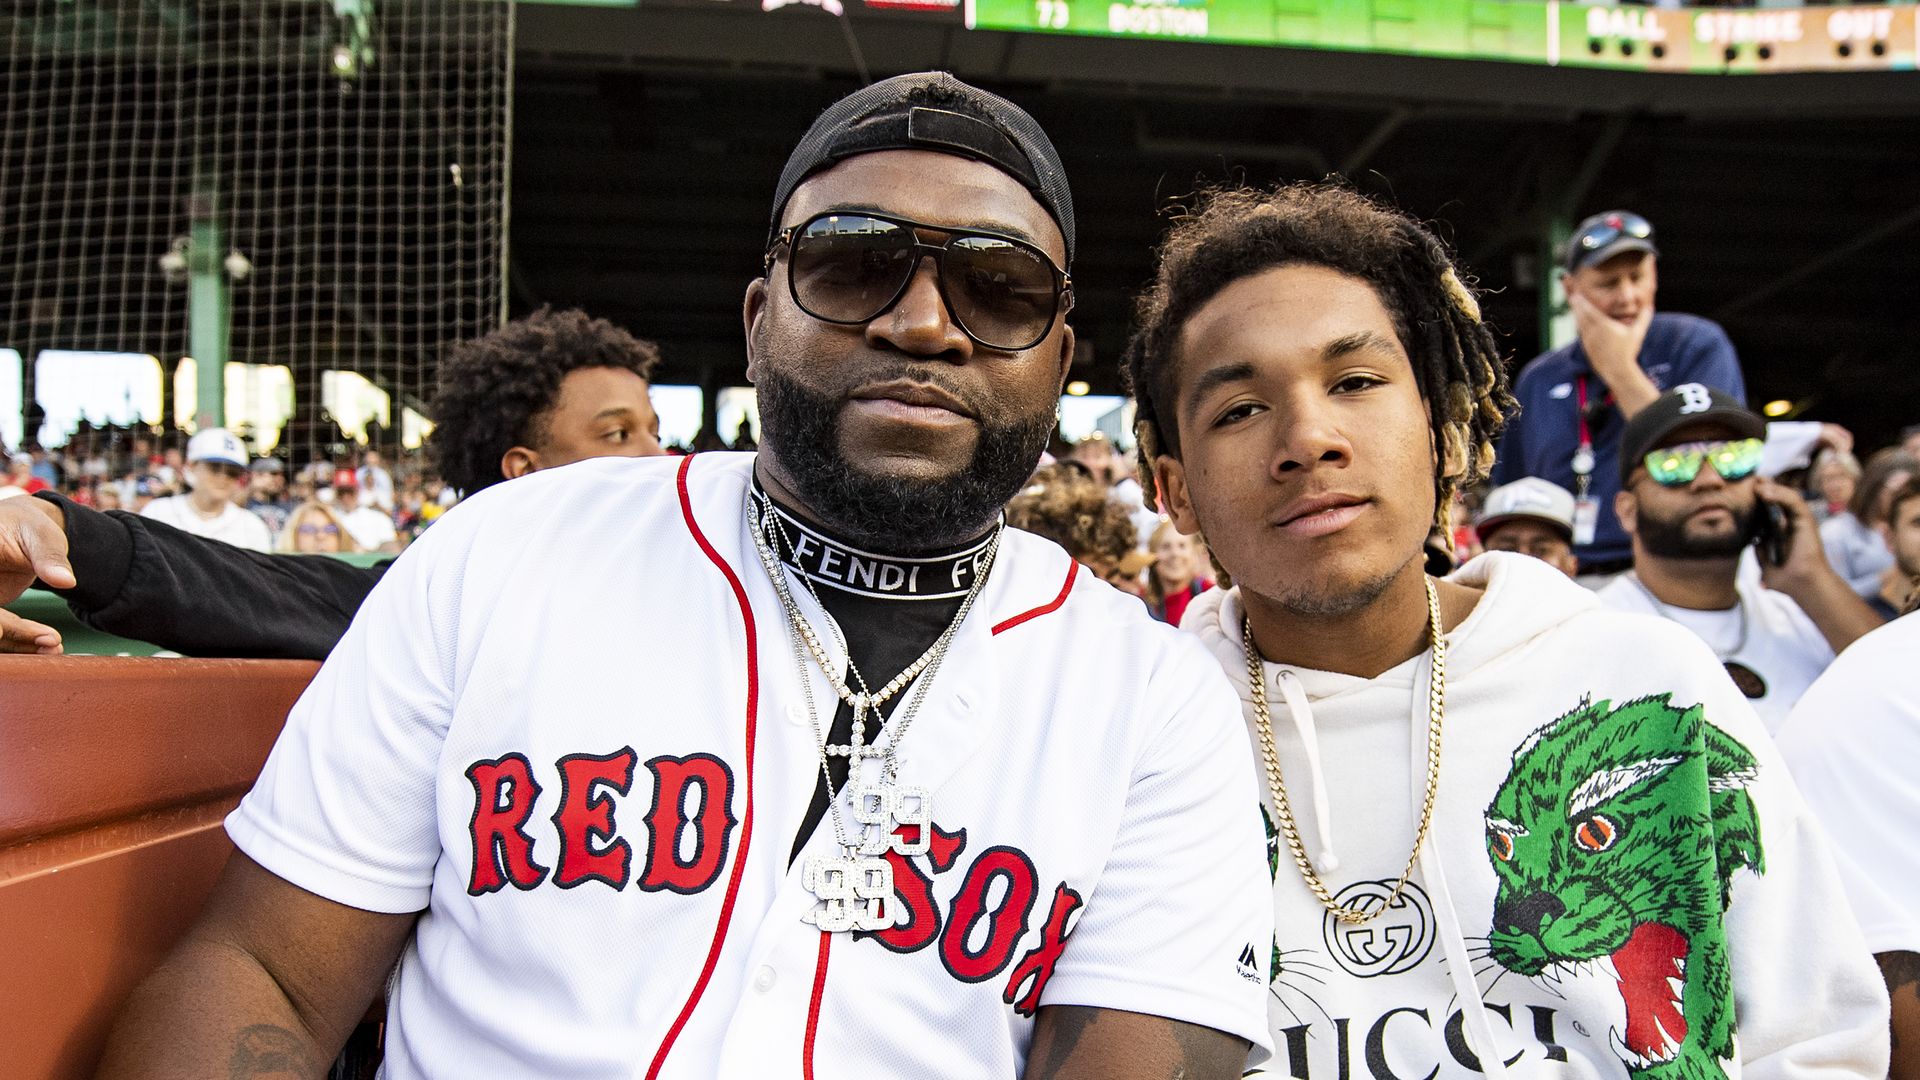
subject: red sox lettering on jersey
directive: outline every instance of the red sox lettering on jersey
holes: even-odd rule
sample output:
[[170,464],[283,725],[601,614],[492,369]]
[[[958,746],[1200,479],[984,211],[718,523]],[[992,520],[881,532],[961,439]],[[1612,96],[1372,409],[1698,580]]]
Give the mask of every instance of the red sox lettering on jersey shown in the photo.
[[[616,823],[616,797],[632,797],[638,755],[630,745],[608,754],[571,753],[555,761],[546,782],[560,784],[559,809],[551,816],[552,840],[537,840],[529,831],[543,785],[528,757],[518,752],[475,762],[463,771],[473,786],[472,867],[467,892],[476,897],[506,889],[573,888],[591,882],[617,891],[628,887],[695,895],[719,882],[738,819],[732,814],[733,770],[714,754],[654,757],[639,768],[650,778],[651,801],[635,839],[627,839]],[[1031,859],[1016,846],[994,846],[972,859],[946,913],[933,896],[933,877],[953,871],[968,842],[965,828],[953,832],[932,824],[922,865],[897,850],[884,854],[895,870],[895,926],[867,936],[893,952],[911,953],[938,943],[942,963],[955,979],[974,984],[1005,971],[1031,926],[1041,882]],[[1055,885],[1043,917],[1041,941],[1016,964],[1001,997],[1020,1014],[1031,1017],[1071,932],[1070,922],[1083,903],[1082,895],[1063,880]],[[917,826],[902,826],[902,836],[918,848]]]

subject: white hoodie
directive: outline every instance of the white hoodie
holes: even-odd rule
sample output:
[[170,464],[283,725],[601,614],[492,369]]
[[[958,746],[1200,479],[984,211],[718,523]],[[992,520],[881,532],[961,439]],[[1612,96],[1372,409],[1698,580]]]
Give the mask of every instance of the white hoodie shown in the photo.
[[[1449,634],[1441,784],[1429,838],[1398,905],[1359,928],[1336,922],[1304,886],[1266,793],[1277,930],[1268,1007],[1277,1049],[1266,1075],[1332,1080],[1480,1075],[1481,1057],[1498,1058],[1507,1077],[1734,1078],[1886,1076],[1889,1012],[1883,984],[1840,888],[1827,848],[1755,714],[1698,638],[1658,618],[1610,611],[1552,567],[1523,555],[1491,554],[1472,561],[1451,579],[1485,591],[1471,615]],[[1371,679],[1265,664],[1275,742],[1301,840],[1337,900],[1377,907],[1407,863],[1425,782],[1429,653]],[[1194,600],[1182,623],[1213,650],[1240,693],[1256,749],[1238,590],[1213,590]]]

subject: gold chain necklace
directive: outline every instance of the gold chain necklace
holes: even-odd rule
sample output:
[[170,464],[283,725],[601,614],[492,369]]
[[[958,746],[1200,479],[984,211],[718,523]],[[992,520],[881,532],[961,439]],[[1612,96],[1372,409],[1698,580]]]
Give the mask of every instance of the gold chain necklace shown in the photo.
[[1425,793],[1418,829],[1405,867],[1386,901],[1369,910],[1344,906],[1336,900],[1313,867],[1305,851],[1293,817],[1279,763],[1267,697],[1263,664],[1254,642],[1249,618],[1243,620],[1243,644],[1247,661],[1256,725],[1269,789],[1273,796],[1280,830],[1306,884],[1322,905],[1339,921],[1354,926],[1365,924],[1397,904],[1410,878],[1431,824],[1439,780],[1445,695],[1445,666],[1446,648],[1437,593],[1431,578],[1424,578],[1429,612],[1432,665],[1429,700],[1428,763]]

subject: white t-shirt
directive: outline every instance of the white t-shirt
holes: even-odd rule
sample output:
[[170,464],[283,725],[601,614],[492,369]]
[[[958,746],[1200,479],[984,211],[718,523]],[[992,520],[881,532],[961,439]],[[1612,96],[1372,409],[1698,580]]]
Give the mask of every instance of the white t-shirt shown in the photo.
[[351,512],[341,515],[342,525],[361,550],[371,552],[376,551],[398,538],[391,516],[378,508],[367,505],[360,505]]
[[269,552],[273,547],[273,537],[266,523],[250,510],[229,503],[223,504],[222,512],[214,518],[204,517],[192,507],[189,495],[182,494],[153,500],[140,511],[140,515],[156,520],[196,536],[217,540],[250,550]]
[[1920,659],[1920,614],[1908,614],[1866,635],[1848,647],[1803,696],[1779,733],[1779,746],[1811,809],[1826,827],[1869,947],[1876,953],[1920,950],[1920,831],[1920,791],[1913,778],[1920,763],[1920,684],[1914,680],[1914,666]]
[[1740,604],[1729,610],[1701,611],[1657,604],[1632,575],[1623,575],[1596,593],[1603,603],[1618,610],[1659,615],[1691,630],[1725,662],[1740,663],[1760,677],[1765,691],[1751,703],[1770,732],[1778,732],[1792,707],[1834,659],[1834,652],[1824,635],[1792,598],[1741,576],[1735,583]]
[[[817,904],[801,880],[806,855],[837,853],[830,819],[787,859],[822,768],[801,679],[817,704],[835,700],[816,664],[798,665],[782,609],[750,538],[744,512],[752,454],[703,454],[688,458],[596,459],[486,489],[443,517],[393,565],[294,709],[257,785],[226,823],[238,848],[287,881],[343,904],[397,914],[424,910],[390,996],[386,1076],[665,1077],[1014,1077],[1022,1071],[1036,1007],[1068,1003],[1152,1013],[1231,1032],[1265,1050],[1265,944],[1271,933],[1252,767],[1231,691],[1205,652],[1039,538],[1009,530],[988,582],[957,634],[897,753],[900,781],[932,790],[932,850],[896,859],[896,927],[877,936],[826,935],[802,920]],[[793,592],[816,627],[825,617],[804,589]]]
[[[1697,639],[1660,620],[1608,610],[1553,567],[1525,555],[1491,551],[1467,563],[1451,580],[1485,590],[1471,614],[1448,634],[1440,782],[1431,827],[1405,892],[1376,920],[1354,927],[1336,920],[1309,890],[1283,837],[1269,827],[1277,960],[1269,1005],[1277,1051],[1263,1076],[1486,1079],[1479,1064],[1498,1058],[1508,1080],[1620,1080],[1671,1075],[1747,1080],[1885,1076],[1888,1015],[1884,984],[1850,915],[1825,839],[1753,711]],[[1431,662],[1425,653],[1373,678],[1265,664],[1275,750],[1302,845],[1338,902],[1371,910],[1385,902],[1407,862],[1425,796]],[[1201,636],[1248,703],[1249,741],[1255,741],[1237,588],[1196,597],[1181,624]],[[1710,1048],[1703,1034],[1737,1027],[1737,1040]],[[1679,1063],[1659,1072],[1637,1067],[1639,1057]]]
[[383,467],[361,466],[357,471],[356,475],[369,503],[390,513],[395,506],[395,496],[394,483],[390,472]]

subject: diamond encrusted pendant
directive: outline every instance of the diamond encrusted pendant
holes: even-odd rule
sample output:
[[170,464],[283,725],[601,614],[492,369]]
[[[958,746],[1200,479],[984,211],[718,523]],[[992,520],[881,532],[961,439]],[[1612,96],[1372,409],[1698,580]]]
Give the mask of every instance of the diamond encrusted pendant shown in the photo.
[[876,782],[855,784],[852,793],[852,816],[860,830],[861,840],[857,850],[864,855],[883,855],[889,850],[908,857],[923,854],[929,850],[932,815],[931,792],[925,787],[898,785],[887,778]]
[[803,865],[802,885],[819,900],[819,906],[802,915],[802,920],[816,926],[824,932],[833,933],[857,930],[875,932],[890,928],[894,923],[889,909],[894,893],[893,867],[883,858],[843,854],[839,856],[808,856]]

